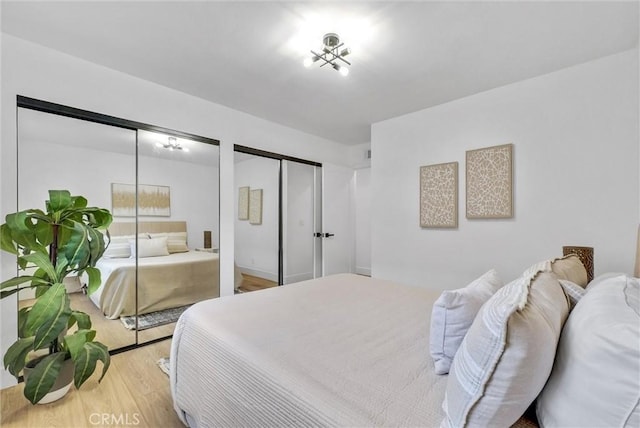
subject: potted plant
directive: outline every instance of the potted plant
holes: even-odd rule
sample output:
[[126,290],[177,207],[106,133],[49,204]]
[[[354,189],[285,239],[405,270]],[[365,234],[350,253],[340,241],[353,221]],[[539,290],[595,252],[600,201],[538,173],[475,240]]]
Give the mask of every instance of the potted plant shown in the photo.
[[[50,190],[45,212],[38,209],[31,209],[7,215],[5,221],[1,226],[1,249],[16,255],[19,269],[24,274],[0,283],[1,299],[27,288],[34,288],[36,299],[32,306],[21,308],[18,314],[18,340],[9,347],[4,356],[4,367],[17,378],[26,365],[31,369],[25,372],[24,396],[33,403],[52,401],[63,396],[70,386],[72,380],[78,389],[94,372],[98,359],[103,363],[101,382],[110,364],[109,352],[104,344],[94,341],[97,332],[91,329],[91,318],[85,313],[71,309],[69,296],[63,282],[64,278],[71,274],[79,276],[84,273],[88,279],[88,292],[92,293],[100,286],[100,271],[94,266],[105,251],[105,241],[101,230],[106,230],[112,220],[110,212],[105,209],[87,206],[87,200],[81,196],[72,196],[68,190]],[[53,390],[56,381],[67,389],[43,398]],[[49,353],[32,359],[30,352],[47,349]],[[68,380],[60,379],[66,371],[70,376]],[[73,332],[69,332],[74,325],[78,326]],[[26,274],[26,269],[34,273]]]

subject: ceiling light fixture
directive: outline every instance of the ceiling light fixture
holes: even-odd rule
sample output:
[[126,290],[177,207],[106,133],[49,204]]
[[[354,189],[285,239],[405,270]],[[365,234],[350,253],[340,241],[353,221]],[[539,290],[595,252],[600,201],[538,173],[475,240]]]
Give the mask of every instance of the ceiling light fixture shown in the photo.
[[165,144],[158,142],[156,144],[157,147],[162,147],[166,149],[168,149],[172,151],[177,150],[181,150],[185,152],[186,152],[190,151],[188,149],[181,146],[177,141],[176,137],[170,137],[172,136],[168,137],[168,142]]
[[334,33],[328,33],[324,35],[323,40],[324,45],[321,54],[311,50],[312,56],[305,59],[303,63],[305,67],[309,67],[317,61],[322,60],[323,62],[320,66],[330,65],[343,76],[347,76],[349,73],[349,69],[344,65],[338,63],[338,60],[348,65],[352,64],[344,58],[351,53],[351,49],[347,48],[340,49],[345,45],[341,43],[338,35]]

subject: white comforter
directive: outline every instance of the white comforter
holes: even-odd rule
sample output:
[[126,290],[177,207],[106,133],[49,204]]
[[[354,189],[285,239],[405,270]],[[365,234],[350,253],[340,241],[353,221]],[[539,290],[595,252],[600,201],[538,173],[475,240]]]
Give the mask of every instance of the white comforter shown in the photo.
[[[136,278],[136,259],[124,258],[103,258],[98,261],[97,266],[100,270],[102,283],[99,289],[89,297],[107,317],[113,319],[126,315],[141,314],[189,304],[219,296],[219,254],[193,251],[162,256],[138,259],[138,272]],[[137,308],[136,305],[136,279],[137,283]]]
[[177,324],[172,343],[171,360],[171,390],[176,410],[182,421],[199,427],[236,426],[438,426],[443,416],[441,408],[447,377],[435,375],[428,342],[431,307],[439,293],[420,288],[410,287],[354,275],[343,274],[286,286],[198,303],[185,312]]

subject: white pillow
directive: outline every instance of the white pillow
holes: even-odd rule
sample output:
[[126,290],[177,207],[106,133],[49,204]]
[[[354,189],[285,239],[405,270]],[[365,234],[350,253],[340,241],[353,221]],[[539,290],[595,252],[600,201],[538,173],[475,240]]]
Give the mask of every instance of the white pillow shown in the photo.
[[448,427],[476,426],[481,427],[507,427],[512,425],[520,418],[542,389],[552,369],[557,344],[563,324],[569,312],[569,303],[554,273],[542,271],[536,274],[530,272],[498,290],[481,308],[454,358],[449,375],[443,407],[446,415],[442,425]]
[[640,310],[639,306],[640,280],[622,275],[590,283],[588,291],[572,311],[563,329],[552,373],[537,401],[537,415],[541,426],[612,427],[640,427]]
[[[166,236],[161,238],[145,239],[138,239],[138,249],[137,253],[139,258],[151,257],[160,256],[164,256],[169,255],[167,248],[167,240]],[[136,257],[136,240],[130,240],[131,253],[131,257],[134,258]]]
[[189,251],[187,244],[187,232],[169,232],[167,233],[153,233],[149,234],[149,238],[166,237],[167,239],[167,249],[170,254]]
[[131,255],[130,251],[130,247],[129,240],[134,238],[134,235],[118,236],[111,236],[110,241],[108,241],[105,234],[105,242],[108,242],[108,245],[102,257],[109,258],[127,258]]
[[[115,236],[111,235],[109,240],[104,234],[105,243],[109,243],[102,257],[109,258],[127,258],[131,257],[131,249],[130,240],[135,240],[135,235],[123,235]],[[147,239],[149,238],[148,234],[140,233],[138,235],[138,239]]]
[[496,271],[492,269],[463,288],[452,290],[445,290],[435,302],[432,309],[430,329],[430,352],[434,361],[436,374],[448,374],[454,356],[480,308],[503,284]]

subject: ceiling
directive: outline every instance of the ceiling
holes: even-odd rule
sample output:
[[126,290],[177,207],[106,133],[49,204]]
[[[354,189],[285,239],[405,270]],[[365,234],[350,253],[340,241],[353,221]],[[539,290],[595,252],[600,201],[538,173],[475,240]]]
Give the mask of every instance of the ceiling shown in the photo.
[[[95,2],[17,2],[1,1],[3,32],[256,116],[347,145],[370,142],[370,124],[639,46],[638,45],[638,2],[587,1],[557,2],[435,2],[245,2],[191,1]],[[319,49],[325,32],[337,32],[346,46],[352,48],[350,73],[346,78],[328,67],[304,68],[302,62],[310,49]]]

